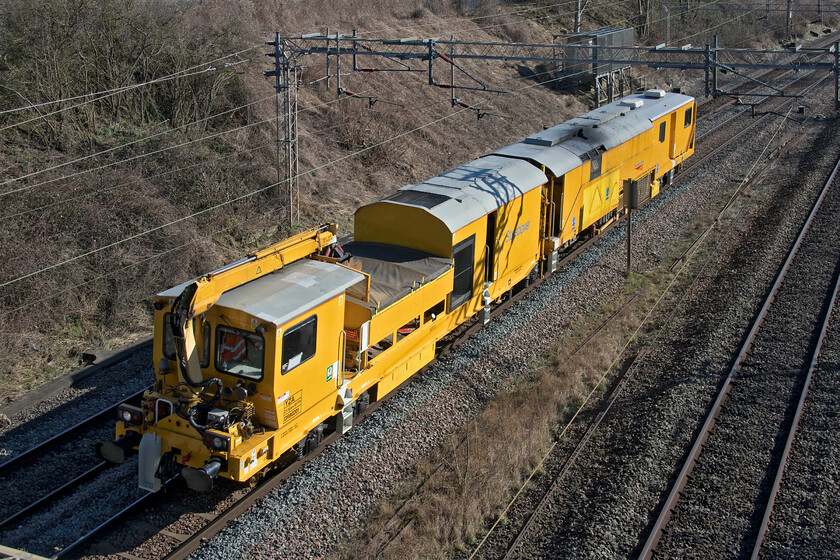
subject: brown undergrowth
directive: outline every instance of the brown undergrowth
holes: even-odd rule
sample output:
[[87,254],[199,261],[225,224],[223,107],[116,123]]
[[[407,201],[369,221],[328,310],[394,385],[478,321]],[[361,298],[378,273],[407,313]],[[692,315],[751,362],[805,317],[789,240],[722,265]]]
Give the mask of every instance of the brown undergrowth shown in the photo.
[[[284,220],[282,188],[265,188],[276,181],[273,81],[261,75],[270,66],[265,43],[277,31],[290,36],[313,31],[357,32],[368,37],[398,38],[409,36],[550,43],[554,35],[569,32],[573,19],[570,5],[536,1],[360,0],[349,6],[337,0],[257,2],[225,0],[174,3],[163,0],[0,0],[0,214],[5,222],[0,232],[1,353],[7,358],[0,372],[0,405],[79,364],[81,352],[99,347],[114,348],[150,333],[151,295],[316,223],[335,220],[348,234],[355,209],[408,183],[418,182],[587,110],[588,98],[562,94],[544,83],[546,66],[492,62],[469,63],[466,69],[503,93],[458,92],[464,101],[490,110],[484,117],[450,106],[450,92],[427,86],[421,73],[351,73],[341,79],[347,89],[394,105],[337,95],[334,77],[328,90],[323,59],[306,57],[299,103],[301,221],[292,228]],[[639,41],[660,42],[653,5],[640,23],[636,4],[593,3],[584,11],[584,28],[636,24]],[[689,15],[693,29],[716,26],[723,15]],[[759,36],[766,22],[739,20],[739,30],[751,26]],[[94,102],[90,93],[130,87]],[[191,75],[157,82],[153,80],[188,69]],[[665,76],[660,85],[682,84],[682,77]],[[55,100],[65,101],[19,111],[15,109]],[[660,83],[648,71],[647,87]]]

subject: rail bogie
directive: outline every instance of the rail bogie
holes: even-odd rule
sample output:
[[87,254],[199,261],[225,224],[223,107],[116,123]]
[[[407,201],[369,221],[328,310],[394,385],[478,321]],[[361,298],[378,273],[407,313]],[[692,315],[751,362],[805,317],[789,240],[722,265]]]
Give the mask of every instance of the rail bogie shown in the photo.
[[491,305],[524,283],[554,272],[559,252],[585,232],[594,233],[622,213],[632,188],[635,203],[657,195],[662,184],[671,181],[675,167],[693,153],[696,105],[691,97],[656,90],[634,95],[556,126],[356,210],[353,241],[339,246],[335,227],[326,223],[198,279],[158,294],[155,300],[155,385],[140,407],[122,409],[116,432],[117,442],[100,447],[101,456],[116,462],[133,449],[140,449],[140,486],[155,491],[167,479],[180,473],[192,489],[207,490],[218,476],[245,482],[276,463],[310,452],[328,432],[350,430],[354,416],[370,402],[383,398],[433,359],[437,342],[473,316],[487,321]]

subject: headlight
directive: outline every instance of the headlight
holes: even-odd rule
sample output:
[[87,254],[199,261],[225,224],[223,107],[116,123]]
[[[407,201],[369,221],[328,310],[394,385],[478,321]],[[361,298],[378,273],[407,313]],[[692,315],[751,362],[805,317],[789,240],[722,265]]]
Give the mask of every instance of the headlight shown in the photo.
[[117,414],[117,419],[129,425],[142,425],[144,418],[142,409],[131,405],[123,404],[118,407]]
[[215,451],[229,451],[231,446],[231,440],[230,436],[217,431],[206,430],[204,437],[204,443],[210,448]]

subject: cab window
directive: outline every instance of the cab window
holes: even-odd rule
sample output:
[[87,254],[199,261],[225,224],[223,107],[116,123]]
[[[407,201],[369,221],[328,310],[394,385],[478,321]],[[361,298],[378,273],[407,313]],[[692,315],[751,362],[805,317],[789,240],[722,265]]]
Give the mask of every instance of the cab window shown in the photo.
[[216,326],[216,369],[221,372],[253,380],[261,380],[263,375],[264,349],[264,340],[262,336],[256,333],[223,326]]
[[685,128],[689,127],[692,123],[692,108],[690,107],[686,110],[685,115],[685,122],[684,126]]
[[667,123],[663,122],[660,124],[659,133],[659,140],[660,144],[665,142],[666,134],[666,124]]
[[314,315],[287,329],[283,336],[282,349],[282,358],[281,373],[285,374],[314,356],[316,351],[317,317]]

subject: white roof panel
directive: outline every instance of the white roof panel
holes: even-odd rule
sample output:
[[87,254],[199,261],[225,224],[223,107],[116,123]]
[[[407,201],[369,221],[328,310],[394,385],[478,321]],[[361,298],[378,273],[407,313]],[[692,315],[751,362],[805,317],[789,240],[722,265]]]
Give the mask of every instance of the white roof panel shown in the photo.
[[[279,270],[261,277],[223,293],[216,303],[217,306],[240,310],[253,316],[258,316],[263,320],[279,326],[336,297],[352,286],[365,280],[365,276],[359,272],[334,264],[308,259],[301,259]],[[157,294],[162,297],[177,297],[191,281]]]
[[[416,185],[407,185],[384,201],[425,207],[430,213],[438,218],[453,232],[495,210],[525,193],[546,183],[548,179],[543,172],[525,161],[495,156],[487,156],[466,164]],[[440,197],[424,199],[425,203],[411,202],[413,195],[408,193],[429,193]]]
[[557,177],[561,176],[582,163],[580,156],[601,146],[609,150],[652,128],[652,122],[677,108],[692,102],[692,97],[674,93],[666,93],[661,97],[652,97],[640,93],[631,95],[533,135],[521,141],[493,152],[497,155],[528,159],[546,167]]

